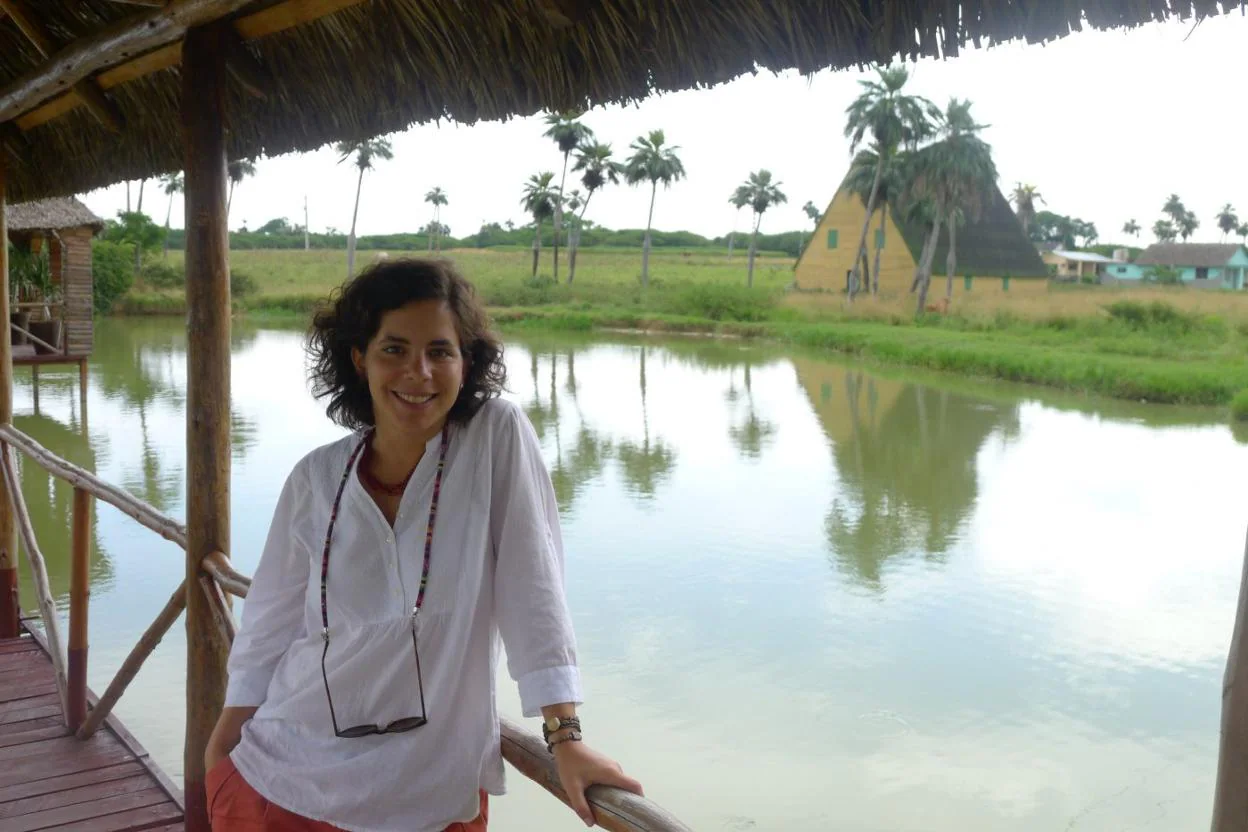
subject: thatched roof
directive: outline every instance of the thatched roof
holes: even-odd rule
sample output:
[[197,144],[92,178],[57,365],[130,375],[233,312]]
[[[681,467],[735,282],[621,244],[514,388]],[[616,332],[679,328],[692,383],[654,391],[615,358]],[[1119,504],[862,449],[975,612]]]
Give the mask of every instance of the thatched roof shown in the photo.
[[[334,140],[357,139],[443,118],[466,122],[639,99],[654,93],[715,84],[758,69],[811,72],[905,58],[956,54],[961,44],[1053,39],[1085,25],[1101,28],[1132,26],[1177,14],[1206,16],[1220,12],[1214,0],[960,0],[713,0],[518,0],[512,4],[473,0],[170,0],[164,8],[153,0],[26,0],[22,20],[3,20],[0,39],[0,134],[19,162],[10,166],[10,198],[18,200],[68,194],[182,168],[179,119],[178,41],[187,25],[228,18],[240,41],[231,61],[228,152],[232,159],[312,149]],[[40,38],[55,62],[45,59],[35,42]],[[1227,9],[1248,5],[1248,0],[1225,0]]]
[[73,198],[55,198],[15,204],[7,204],[5,207],[8,231],[45,231],[84,227],[90,227],[97,231],[104,228],[106,222],[89,210],[84,204]]
[[1158,243],[1150,246],[1136,259],[1136,265],[1199,268],[1219,268],[1227,265],[1232,258],[1245,247],[1239,244]]
[[[1048,277],[1048,269],[1034,245],[1023,231],[1021,224],[1000,190],[995,186],[977,221],[968,219],[957,228],[957,276],[964,275],[1023,278]],[[907,221],[896,205],[891,207],[894,220],[915,260],[919,261],[929,226],[918,221]],[[933,275],[946,276],[948,241],[947,230],[942,230],[933,261]]]

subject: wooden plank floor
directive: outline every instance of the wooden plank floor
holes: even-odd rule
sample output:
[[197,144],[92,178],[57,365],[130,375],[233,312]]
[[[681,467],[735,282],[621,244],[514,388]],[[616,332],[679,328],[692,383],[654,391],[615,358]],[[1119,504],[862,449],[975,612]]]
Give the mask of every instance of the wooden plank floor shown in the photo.
[[35,639],[28,635],[0,641],[0,832],[34,832],[41,829],[62,832],[123,832],[127,830],[183,830],[180,794],[137,743],[113,717],[90,740],[80,741],[69,734],[63,719],[50,658]]

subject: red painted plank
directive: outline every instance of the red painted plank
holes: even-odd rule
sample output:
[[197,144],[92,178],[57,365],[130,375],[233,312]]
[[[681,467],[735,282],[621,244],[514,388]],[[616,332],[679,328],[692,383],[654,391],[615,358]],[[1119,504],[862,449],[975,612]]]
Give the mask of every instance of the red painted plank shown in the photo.
[[[99,800],[106,798],[130,794],[154,788],[152,781],[144,772],[125,778],[96,783],[0,804],[0,820]],[[10,828],[8,823],[0,823],[6,831]]]
[[149,827],[145,832],[185,832],[185,826],[183,822],[180,822],[172,824],[159,826],[160,827]]
[[6,680],[4,684],[0,686],[0,702],[8,702],[35,697],[57,692],[54,679],[50,674],[46,677],[28,676],[22,679]]
[[56,832],[129,832],[129,830],[144,830],[182,820],[182,812],[172,802],[161,805],[151,806],[55,827]]
[[0,671],[18,667],[42,665],[47,665],[51,662],[38,650],[32,650],[18,652],[0,653]]
[[62,713],[59,696],[55,694],[44,695],[6,703],[0,703],[0,725],[14,722],[18,722]]
[[[3,825],[5,832],[31,832],[86,821],[105,823],[108,816],[148,807],[156,807],[169,802],[168,796],[154,786],[136,792],[106,797],[97,800],[28,813],[7,819]],[[92,829],[102,828],[93,825]]]
[[99,768],[20,784],[0,787],[0,806],[13,801],[61,791],[87,785],[121,779],[138,774],[146,774],[146,769],[136,761],[129,761],[104,768]]
[[[49,757],[70,755],[107,745],[110,740],[116,745],[116,740],[106,734],[97,734],[88,740],[82,741],[73,736],[63,736],[0,749],[0,769],[18,760],[36,757]],[[98,743],[101,739],[104,743]]]
[[63,719],[57,716],[12,724],[2,728],[20,727],[24,730],[0,732],[0,748],[26,744],[68,735],[69,731]]
[[33,650],[40,652],[37,644],[29,637],[21,637],[23,638],[8,639],[0,640],[0,654],[14,653]]
[[[0,762],[0,768],[6,771],[8,782],[13,785],[107,767],[133,758],[128,751],[109,735],[98,734],[72,753],[26,757],[14,762]],[[91,748],[96,739],[108,740]]]

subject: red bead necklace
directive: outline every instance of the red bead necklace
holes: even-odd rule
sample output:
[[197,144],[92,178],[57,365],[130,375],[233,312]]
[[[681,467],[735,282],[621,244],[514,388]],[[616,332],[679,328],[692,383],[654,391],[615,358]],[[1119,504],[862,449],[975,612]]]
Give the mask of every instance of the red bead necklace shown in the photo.
[[414,473],[415,466],[399,484],[391,485],[380,480],[371,472],[372,452],[371,440],[366,445],[359,467],[360,474],[368,487],[387,496],[401,496]]

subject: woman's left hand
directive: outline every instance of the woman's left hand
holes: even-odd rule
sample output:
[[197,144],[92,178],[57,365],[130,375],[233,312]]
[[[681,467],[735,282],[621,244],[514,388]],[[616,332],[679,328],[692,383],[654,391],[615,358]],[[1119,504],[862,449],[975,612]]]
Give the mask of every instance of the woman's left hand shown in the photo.
[[588,826],[594,826],[595,820],[585,794],[587,788],[595,784],[613,786],[640,795],[644,795],[641,784],[636,780],[624,774],[619,764],[578,741],[570,741],[557,744],[554,750],[555,762],[562,786],[568,796],[573,809]]

